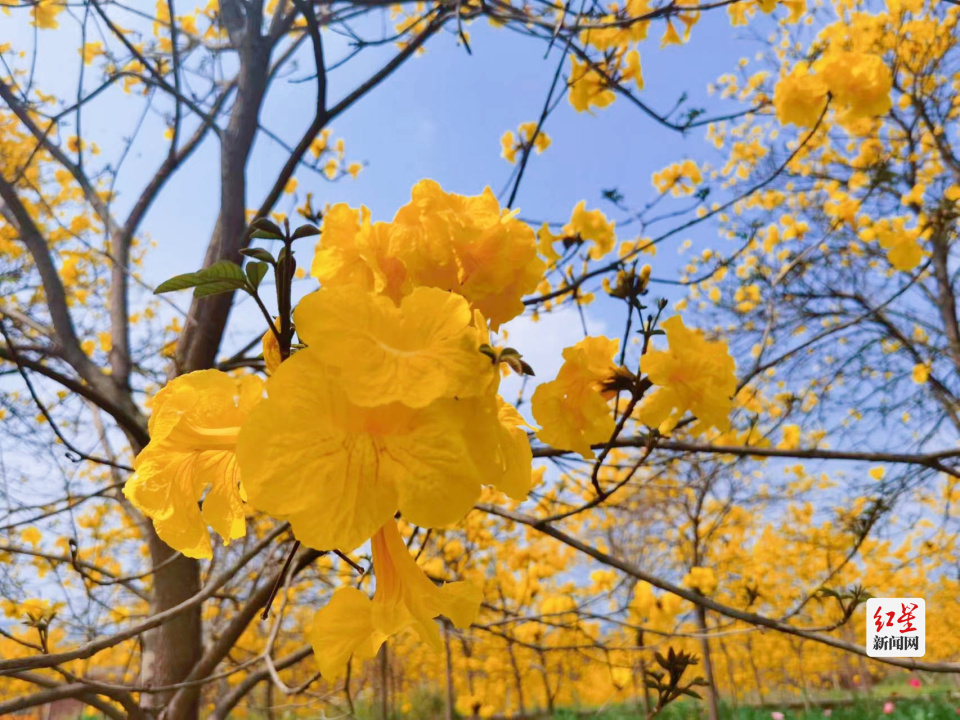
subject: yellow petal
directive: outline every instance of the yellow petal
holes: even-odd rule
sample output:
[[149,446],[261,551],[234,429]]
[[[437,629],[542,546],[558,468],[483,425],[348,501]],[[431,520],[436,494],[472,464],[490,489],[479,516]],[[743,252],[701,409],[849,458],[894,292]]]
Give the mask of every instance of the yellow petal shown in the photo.
[[125,497],[136,507],[153,520],[156,532],[163,541],[188,557],[207,558],[213,556],[210,541],[198,504],[203,494],[196,465],[202,454],[190,451],[186,452],[163,448],[155,448],[148,453],[149,446],[137,457],[136,472],[126,483],[123,490]]
[[[455,400],[441,400],[421,410],[395,403],[368,409],[349,403],[340,376],[309,347],[285,361],[267,383],[268,397],[249,417],[240,434],[237,451],[245,488],[251,505],[276,517],[288,517],[299,540],[313,548],[350,550],[360,545],[400,509],[413,522],[427,526],[447,525],[464,516],[479,495],[481,475],[470,458],[465,422]],[[309,417],[309,423],[291,421]]]
[[314,655],[322,675],[326,680],[333,680],[344,675],[348,661],[352,655],[359,660],[373,659],[386,636],[374,629],[372,619],[372,605],[370,599],[356,588],[341,588],[335,592],[328,604],[317,613],[307,637],[314,649]]
[[494,376],[494,369],[488,358],[480,353],[478,332],[472,325],[472,312],[464,297],[435,288],[418,288],[402,300],[399,308],[389,299],[352,286],[333,289],[323,289],[304,298],[296,310],[295,321],[300,337],[313,347],[326,364],[339,369],[347,396],[356,405],[371,406],[399,402],[411,407],[424,407],[440,397],[467,397],[482,392]]
[[[236,379],[215,369],[187,374],[172,381],[153,398],[149,430],[152,439],[135,460],[135,472],[124,486],[124,494],[132,504],[153,520],[157,533],[166,543],[190,557],[211,557],[212,550],[207,529],[208,523],[226,542],[244,536],[245,524],[234,448],[243,420],[262,398],[263,382],[254,375]],[[208,487],[209,492],[201,510],[199,504]]]
[[483,595],[477,587],[465,582],[448,583],[439,588],[427,577],[406,548],[394,521],[389,521],[374,537],[372,543],[374,565],[377,581],[372,613],[374,628],[386,634],[395,634],[412,623],[422,638],[436,649],[440,647],[439,631],[434,619],[441,615],[448,618],[458,628],[466,628],[475,620]]

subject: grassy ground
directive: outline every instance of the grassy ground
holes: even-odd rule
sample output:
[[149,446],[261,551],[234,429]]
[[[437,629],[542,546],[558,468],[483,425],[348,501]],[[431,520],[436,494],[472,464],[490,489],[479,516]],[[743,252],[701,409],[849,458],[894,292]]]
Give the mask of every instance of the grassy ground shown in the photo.
[[[773,706],[758,708],[734,708],[726,706],[721,709],[721,717],[725,720],[773,720],[773,713],[783,713],[784,720],[822,720],[828,716],[831,720],[957,720],[960,716],[960,700],[942,694],[929,697],[896,698],[892,700],[892,712],[884,713],[885,699],[866,700],[846,705],[837,705],[831,708],[820,706],[808,710]],[[556,715],[556,720],[634,720],[645,717],[641,708],[611,708],[596,712],[563,712]],[[669,707],[657,717],[666,720],[698,720],[706,716],[702,704],[684,702]]]

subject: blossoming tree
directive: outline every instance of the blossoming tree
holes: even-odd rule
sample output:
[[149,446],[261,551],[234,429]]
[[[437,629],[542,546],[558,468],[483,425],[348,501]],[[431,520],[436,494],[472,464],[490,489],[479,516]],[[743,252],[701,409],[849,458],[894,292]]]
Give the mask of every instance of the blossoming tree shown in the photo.
[[[640,50],[654,33],[663,45],[685,45],[702,13],[726,8],[736,25],[770,14],[789,41],[808,16],[803,0],[574,6],[475,2],[398,4],[228,0],[183,9],[161,0],[152,14],[92,0],[73,5],[43,0],[4,8],[36,36],[78,30],[77,98],[58,103],[35,84],[28,36],[0,45],[0,253],[4,442],[50,450],[63,484],[27,475],[31,492],[8,493],[1,589],[12,630],[1,629],[0,713],[24,710],[70,698],[111,717],[225,717],[278,692],[347,708],[375,684],[384,716],[413,697],[403,678],[443,658],[445,712],[476,716],[606,700],[629,689],[650,715],[705,686],[716,718],[719,685],[749,664],[762,699],[764,673],[751,648],[728,652],[716,623],[772,630],[755,644],[800,641],[796,664],[864,651],[846,632],[865,595],[853,561],[893,501],[871,496],[845,515],[845,533],[791,504],[801,532],[772,536],[776,494],[744,480],[781,458],[801,462],[788,491],[804,496],[815,483],[805,461],[890,463],[949,475],[944,495],[922,497],[933,512],[954,495],[952,453],[821,448],[824,433],[787,421],[795,405],[815,407],[826,376],[816,368],[804,399],[776,397],[774,373],[841,330],[884,326],[891,353],[911,353],[911,379],[930,388],[944,417],[954,408],[943,358],[919,319],[910,342],[884,312],[869,297],[844,297],[861,265],[934,301],[947,339],[955,335],[949,250],[958,184],[946,131],[931,118],[953,116],[953,85],[930,68],[901,63],[920,32],[939,39],[930,63],[953,49],[934,27],[955,22],[955,10],[901,5],[870,17],[841,3],[800,60],[775,52],[780,75],[748,78],[737,109],[719,118],[695,109],[659,114],[644,101]],[[465,25],[482,18],[558,50],[559,60],[540,117],[502,135],[502,156],[516,169],[504,194],[459,195],[423,179],[390,221],[376,221],[367,207],[302,205],[295,221],[274,212],[304,170],[333,181],[361,172],[328,128],[445,29],[470,48]],[[688,158],[653,175],[654,198],[639,211],[609,190],[610,213],[578,203],[564,221],[533,225],[512,210],[532,156],[552,147],[544,126],[565,100],[577,112],[598,112],[620,101],[679,134],[707,129],[727,163],[716,172]],[[182,170],[190,156],[215,144],[220,180],[218,215],[202,264],[143,292],[144,219],[169,186],[192,181]],[[97,140],[84,135],[83,115],[111,90],[128,93],[131,106],[162,107],[169,125],[154,173],[130,189],[136,200],[119,215],[114,184],[135,137],[104,161]],[[613,337],[589,334],[563,351],[559,372],[513,400],[500,393],[504,376],[535,377],[507,323],[596,302],[621,322]],[[294,62],[310,64],[314,102],[298,142],[288,146],[263,198],[250,198],[248,166],[274,80]],[[656,248],[714,222],[743,244],[736,252],[706,251],[679,281],[720,307],[697,314],[657,297]],[[335,104],[326,97],[329,71],[382,44],[396,53]],[[797,278],[826,258],[833,238],[843,243],[840,268],[823,262],[830,302],[861,303],[862,315],[825,314]],[[224,334],[238,316],[259,328],[247,346],[228,352]],[[330,31],[356,36],[355,52],[333,62],[324,52]],[[934,671],[956,671],[949,646],[933,661],[891,663]],[[888,587],[893,553],[878,552],[867,576]],[[890,216],[882,199],[907,178],[902,215]],[[757,549],[782,543],[801,582],[791,585],[781,557]],[[165,302],[186,289],[194,294],[181,320]],[[797,318],[827,317],[826,332],[809,337]],[[756,220],[786,202],[797,211],[775,223]],[[705,333],[716,312],[735,313],[737,321]],[[654,208],[668,201],[690,204],[659,218]],[[931,540],[943,555],[953,548],[943,531]],[[932,187],[943,199],[932,212],[924,203]],[[796,346],[770,354],[792,331]],[[312,290],[299,300],[293,286],[302,279]],[[881,158],[906,158],[896,173]]]

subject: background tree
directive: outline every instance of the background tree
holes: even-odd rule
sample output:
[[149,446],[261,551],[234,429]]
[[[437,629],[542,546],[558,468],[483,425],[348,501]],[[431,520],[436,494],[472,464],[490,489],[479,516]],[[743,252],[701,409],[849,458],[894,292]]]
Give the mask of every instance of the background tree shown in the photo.
[[[944,571],[955,562],[951,528],[956,454],[942,432],[952,424],[950,246],[956,214],[948,122],[953,117],[952,39],[935,30],[954,23],[955,10],[915,4],[868,16],[858,6],[811,9],[816,39],[796,2],[598,6],[224,1],[191,8],[160,0],[153,13],[95,1],[63,6],[50,0],[8,7],[16,41],[0,47],[1,345],[5,468],[1,588],[11,624],[4,630],[2,713],[73,697],[112,717],[225,717],[245,704],[323,703],[347,710],[376,694],[382,707],[411,708],[425,673],[420,669],[443,662],[447,714],[533,710],[626,697],[653,712],[677,687],[644,688],[670,648],[702,657],[681,679],[705,673],[715,701],[719,686],[793,684],[807,697],[813,670],[833,677],[866,667],[842,654],[864,652],[852,635],[857,598],[838,596],[861,581],[890,595],[935,581],[934,592],[947,599],[956,581]],[[538,292],[525,300],[532,318],[567,311],[603,318],[619,341],[602,368],[563,373],[536,390],[545,399],[572,376],[584,398],[598,398],[602,434],[576,448],[527,386],[514,385],[542,428],[534,453],[546,467],[528,501],[513,506],[492,491],[456,529],[425,533],[404,526],[404,540],[435,580],[469,578],[484,588],[485,606],[474,631],[445,633],[445,654],[432,655],[406,635],[335,685],[318,677],[303,630],[336,585],[372,586],[364,549],[351,556],[298,549],[284,524],[250,513],[247,535],[200,562],[174,552],[121,494],[135,456],[149,442],[149,400],[170,379],[199,369],[263,370],[262,323],[234,291],[193,299],[181,316],[174,302],[152,296],[142,266],[150,260],[144,222],[166,193],[191,182],[189,159],[208,153],[219,166],[219,202],[203,265],[241,261],[253,221],[273,217],[302,174],[329,181],[360,173],[328,125],[371,95],[434,36],[449,33],[470,49],[469,23],[481,18],[526,37],[556,55],[539,118],[506,133],[503,158],[516,164],[502,198],[512,208],[533,157],[548,148],[547,120],[568,101],[576,111],[600,112],[616,100],[668,130],[689,134],[707,128],[726,164],[714,171],[691,159],[667,167],[653,177],[655,194],[638,209],[617,189],[604,190],[617,224],[584,202],[567,219],[542,224],[538,251],[549,265]],[[814,60],[812,74],[774,43],[768,61],[783,72],[721,81],[725,97],[740,95],[717,118],[683,101],[659,114],[643,98],[639,45],[684,43],[703,12],[727,7],[736,24],[762,11]],[[719,221],[737,249],[703,251],[680,282],[711,301],[691,326],[713,323],[729,340],[740,369],[729,390],[691,405],[656,406],[682,383],[728,382],[726,350],[711,337],[690,340],[676,324],[665,326],[680,380],[658,374],[668,302],[659,302],[645,263],[662,244],[709,230]],[[64,37],[77,49],[77,82],[60,100],[38,85],[35,67],[45,37]],[[122,95],[139,121],[123,139],[91,137],[86,120],[102,101]],[[845,97],[835,61],[842,51],[857,55],[870,72],[881,57],[892,85]],[[269,129],[279,82],[297,70],[300,134],[291,142]],[[886,427],[906,397],[919,436],[895,451],[861,442]],[[250,164],[258,140],[282,148],[262,195],[253,194]],[[843,462],[904,469],[836,490]],[[929,661],[898,664],[954,672],[948,632]],[[364,68],[361,80],[331,99],[330,80],[341,68]],[[896,507],[914,533],[877,533]],[[306,198],[300,215],[328,223],[332,211]],[[141,131],[158,114],[167,128],[163,146]],[[144,153],[153,164],[149,173],[130,175],[124,167]],[[782,125],[800,122],[811,129],[786,133]]]

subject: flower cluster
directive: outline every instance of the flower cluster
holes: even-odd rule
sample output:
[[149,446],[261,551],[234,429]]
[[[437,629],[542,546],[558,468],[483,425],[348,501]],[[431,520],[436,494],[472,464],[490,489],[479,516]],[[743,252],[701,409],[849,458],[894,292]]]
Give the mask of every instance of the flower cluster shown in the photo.
[[512,131],[508,131],[501,137],[502,157],[513,165],[516,161],[518,154],[530,146],[539,154],[546,150],[552,142],[548,135],[538,128],[538,122],[525,122],[520,125],[516,134]]
[[815,125],[825,109],[829,96],[833,98],[840,122],[849,123],[886,114],[891,107],[892,74],[881,56],[869,53],[831,49],[811,66],[806,63],[799,63],[777,83],[774,94],[774,104],[778,118],[782,123],[808,127]]
[[730,429],[729,417],[737,385],[734,362],[724,341],[707,341],[702,332],[686,328],[680,316],[673,316],[662,323],[670,348],[665,351],[652,350],[641,358],[640,369],[657,388],[651,396],[645,397],[637,412],[637,420],[666,434],[673,430],[688,410],[696,416],[702,426],[713,426],[725,432]]
[[611,377],[616,369],[613,360],[619,346],[619,340],[602,337],[589,337],[563,351],[564,363],[555,379],[539,386],[532,396],[532,409],[535,419],[542,427],[537,436],[545,443],[554,447],[576,451],[589,460],[595,457],[590,445],[602,442],[609,438],[615,423],[607,401],[616,393],[604,390],[603,383]]
[[444,192],[437,183],[425,179],[414,187],[411,202],[399,210],[392,222],[371,223],[369,211],[352,209],[345,205],[335,205],[326,216],[319,246],[310,273],[325,286],[355,285],[388,297],[396,302],[416,287],[425,286],[450,290],[462,296],[488,319],[493,330],[523,311],[522,296],[535,290],[546,267],[537,254],[535,237],[530,227],[499,207],[497,200],[488,187],[481,196],[468,197]]
[[289,522],[298,541],[317,550],[351,551],[371,539],[377,587],[372,602],[357,589],[341,588],[318,615],[311,634],[325,676],[341,674],[351,654],[369,658],[387,636],[413,625],[431,645],[439,641],[433,619],[442,614],[459,627],[471,623],[479,608],[480,590],[461,582],[436,587],[407,552],[394,517],[431,529],[461,520],[479,499],[482,484],[492,484],[512,498],[522,500],[530,488],[532,455],[521,415],[498,395],[500,353],[490,346],[490,331],[523,311],[522,296],[536,287],[544,268],[532,229],[501,209],[489,189],[476,198],[449,194],[426,180],[414,188],[412,202],[400,210],[392,223],[371,223],[369,212],[338,205],[326,214],[312,268],[323,287],[301,300],[292,315],[299,347],[286,358],[275,326],[264,338],[264,357],[269,377],[265,383],[251,374],[238,378],[216,370],[196,371],[173,380],[154,398],[149,444],[136,459],[136,471],[124,489],[128,499],[150,517],[163,540],[190,557],[212,557],[207,524],[227,542],[244,535],[247,507]]

